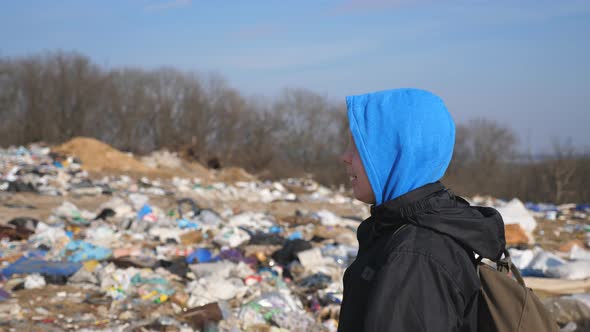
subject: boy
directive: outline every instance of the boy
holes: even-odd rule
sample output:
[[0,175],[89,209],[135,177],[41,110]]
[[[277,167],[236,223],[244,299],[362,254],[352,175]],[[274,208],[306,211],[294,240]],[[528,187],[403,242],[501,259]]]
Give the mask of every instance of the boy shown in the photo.
[[445,173],[452,156],[455,137],[455,125],[442,100],[430,92],[414,89],[397,89],[356,96],[346,97],[351,138],[350,146],[342,157],[348,171],[355,198],[372,205],[370,217],[361,223],[357,232],[359,251],[356,259],[346,271],[344,277],[344,294],[338,331],[477,331],[477,298],[480,285],[475,266],[473,253],[486,257],[500,257],[505,244],[503,220],[496,210],[469,206],[467,202],[448,191],[439,181]]

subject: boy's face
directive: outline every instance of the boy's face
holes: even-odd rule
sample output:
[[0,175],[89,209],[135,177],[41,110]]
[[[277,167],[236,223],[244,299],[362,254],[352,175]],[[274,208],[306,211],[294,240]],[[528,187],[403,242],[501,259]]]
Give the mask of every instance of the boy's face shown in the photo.
[[368,204],[375,204],[375,199],[374,194],[357,148],[352,136],[349,133],[349,142],[347,150],[344,153],[341,158],[346,166],[347,173],[349,176],[355,198]]

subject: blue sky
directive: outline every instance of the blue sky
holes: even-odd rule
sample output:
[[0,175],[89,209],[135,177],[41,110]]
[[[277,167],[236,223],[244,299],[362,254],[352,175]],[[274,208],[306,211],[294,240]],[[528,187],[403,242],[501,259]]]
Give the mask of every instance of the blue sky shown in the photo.
[[524,145],[530,145],[535,152],[548,151],[554,138],[569,139],[579,148],[590,147],[590,106],[590,0],[396,0],[236,1],[158,0],[42,1],[20,0],[0,2],[0,56],[17,56],[61,49],[83,53],[105,67],[131,66],[153,68],[164,65],[201,72],[215,72],[223,75],[231,85],[247,95],[277,96],[285,87],[305,87],[344,103],[344,95],[401,87],[417,87],[431,90],[444,98],[457,123],[484,116],[515,129]]

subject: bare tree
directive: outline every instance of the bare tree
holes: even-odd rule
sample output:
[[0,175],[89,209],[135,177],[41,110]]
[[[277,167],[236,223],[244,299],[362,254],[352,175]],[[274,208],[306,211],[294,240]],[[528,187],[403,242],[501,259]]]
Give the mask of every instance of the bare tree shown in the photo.
[[553,202],[563,203],[568,195],[572,193],[572,186],[577,167],[578,165],[575,154],[575,150],[570,141],[563,142],[559,140],[555,139],[553,143],[553,154],[551,159],[545,162],[544,172],[542,173],[541,178],[549,193],[553,193]]
[[[339,159],[347,140],[348,124],[344,102],[331,102],[326,97],[305,89],[287,89],[274,100],[256,96],[247,98],[217,74],[203,75],[164,67],[153,70],[134,68],[105,69],[95,64],[87,57],[77,53],[60,51],[15,58],[0,57],[0,146],[42,141],[58,144],[75,136],[95,137],[125,151],[145,153],[162,148],[173,149],[189,148],[192,156],[205,163],[210,155],[219,158],[223,165],[236,165],[271,178],[311,175],[324,184],[337,185],[346,182],[346,175]],[[517,136],[511,129],[489,120],[479,119],[458,125],[453,159],[444,181],[461,194],[492,194],[502,197],[518,196],[524,199],[563,201],[590,201],[590,154],[575,153],[572,143],[557,141],[551,159],[515,158]]]

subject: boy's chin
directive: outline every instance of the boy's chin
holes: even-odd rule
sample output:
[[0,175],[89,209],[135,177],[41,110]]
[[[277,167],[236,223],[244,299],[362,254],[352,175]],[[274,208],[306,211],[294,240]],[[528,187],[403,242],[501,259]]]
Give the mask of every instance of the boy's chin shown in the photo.
[[364,203],[369,204],[375,204],[375,199],[372,197],[367,197],[364,195],[358,195],[355,193],[354,195],[355,199],[356,199]]

